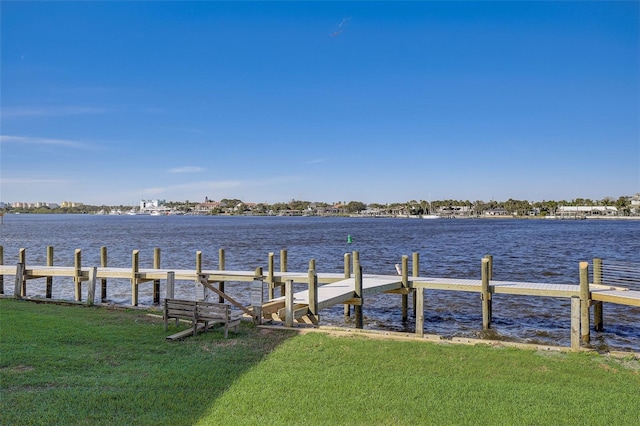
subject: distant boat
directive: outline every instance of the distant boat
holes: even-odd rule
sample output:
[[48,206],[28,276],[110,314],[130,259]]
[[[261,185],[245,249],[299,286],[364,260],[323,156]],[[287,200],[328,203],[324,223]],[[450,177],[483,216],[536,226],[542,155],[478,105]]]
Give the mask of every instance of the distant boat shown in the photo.
[[[439,219],[440,217],[439,215],[430,213],[428,214],[424,214],[422,215],[422,219]],[[429,210],[427,211],[431,212],[432,210],[431,201],[429,201]]]

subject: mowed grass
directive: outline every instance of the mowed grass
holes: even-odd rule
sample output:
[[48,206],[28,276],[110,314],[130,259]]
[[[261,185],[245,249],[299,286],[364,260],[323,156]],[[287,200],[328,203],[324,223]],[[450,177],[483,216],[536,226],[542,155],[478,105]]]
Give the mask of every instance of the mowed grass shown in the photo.
[[[597,424],[636,425],[640,414],[640,361],[632,356],[615,358],[593,353],[568,353],[475,346],[444,345],[420,341],[394,341],[360,336],[338,337],[321,333],[298,334],[290,331],[262,330],[244,323],[239,334],[225,340],[220,330],[168,343],[162,322],[140,311],[37,304],[3,298],[0,302],[0,424],[182,425],[293,424],[390,424]],[[186,327],[172,325],[169,334]]]

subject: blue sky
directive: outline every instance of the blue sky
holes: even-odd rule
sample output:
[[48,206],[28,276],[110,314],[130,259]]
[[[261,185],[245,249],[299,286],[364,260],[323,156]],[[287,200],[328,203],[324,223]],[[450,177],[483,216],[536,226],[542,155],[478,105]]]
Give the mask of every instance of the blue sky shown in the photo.
[[402,202],[410,200],[531,200],[619,197],[640,192],[640,7],[638,2],[168,2],[1,2],[1,57],[0,202],[73,201],[91,204],[137,204],[141,198],[175,201],[238,198],[248,202],[325,201]]

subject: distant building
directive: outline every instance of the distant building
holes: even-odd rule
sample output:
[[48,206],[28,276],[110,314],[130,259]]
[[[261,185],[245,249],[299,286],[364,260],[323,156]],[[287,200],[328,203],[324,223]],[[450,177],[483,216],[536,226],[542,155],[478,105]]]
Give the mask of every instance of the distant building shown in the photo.
[[618,209],[614,206],[559,206],[556,211],[556,216],[561,217],[573,218],[576,217],[597,217],[618,216]]

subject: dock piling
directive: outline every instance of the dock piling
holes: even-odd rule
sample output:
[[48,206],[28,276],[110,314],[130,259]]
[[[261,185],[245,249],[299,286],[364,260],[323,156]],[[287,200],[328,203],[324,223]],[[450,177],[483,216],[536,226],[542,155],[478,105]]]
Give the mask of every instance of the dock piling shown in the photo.
[[76,249],[74,253],[74,265],[75,269],[74,273],[75,295],[75,300],[79,302],[82,296],[81,290],[82,292],[81,285],[82,287],[81,272],[82,274],[81,267],[82,264],[81,259],[81,249]]
[[481,290],[482,306],[482,313],[483,329],[487,330],[491,328],[491,314],[490,305],[491,297],[489,281],[490,273],[490,260],[486,257],[482,259],[481,268],[482,266],[482,286]]
[[[26,249],[22,247],[19,251],[19,263],[21,263],[24,265],[23,270],[26,268]],[[22,280],[21,285],[19,292],[19,293],[21,297],[25,297],[26,295],[26,284],[27,278],[25,275]],[[24,271],[23,274],[24,276]]]
[[581,312],[581,338],[584,343],[588,343],[590,339],[590,319],[589,308],[590,296],[589,287],[588,266],[588,262],[580,262],[579,266],[580,276],[580,290]]
[[355,299],[359,299],[359,303],[354,306],[355,320],[355,324],[357,329],[363,329],[363,285],[362,267],[360,263],[359,254],[356,250],[353,253],[353,264],[355,279],[354,294],[355,292]]
[[[351,254],[349,253],[345,253],[344,256],[344,278],[347,279],[351,277]],[[345,318],[350,317],[351,312],[350,305],[351,304],[345,303],[344,306],[344,316]]]
[[317,275],[315,269],[308,269],[308,291],[309,313],[313,323],[317,324],[319,320],[318,307],[318,284]]
[[[153,280],[153,303],[158,306],[160,302],[160,280]],[[154,269],[161,269],[161,248],[154,248],[154,259],[153,264]]]
[[132,255],[132,267],[131,276],[132,302],[132,306],[138,306],[138,284],[139,262],[139,250],[133,250]]
[[[274,281],[274,252],[269,252],[268,255],[268,272],[267,276],[268,290],[268,300],[274,299],[275,282]],[[286,288],[285,293],[286,295]]]
[[294,321],[294,308],[293,285],[293,280],[286,280],[285,283],[285,327],[293,327]]
[[[603,314],[603,301],[593,301],[594,311],[594,331],[604,331]],[[601,258],[593,258],[593,283],[599,285],[603,285],[603,263]]]
[[581,305],[581,301],[579,297],[571,297],[571,349],[574,351],[580,351],[580,333]]
[[255,271],[254,276],[251,287],[251,301],[253,317],[256,324],[261,325],[262,323],[262,307],[264,303],[263,282],[264,284],[262,268],[258,267]]
[[[106,268],[108,260],[107,255],[107,248],[106,246],[102,246],[100,250],[100,254],[101,262],[100,260],[101,267]],[[101,282],[101,302],[106,302],[107,296],[107,279],[102,277]]]
[[[52,293],[53,277],[49,275],[46,279],[46,283],[45,298],[49,299],[52,297]],[[54,246],[47,246],[46,251],[46,266],[53,266],[53,260]]]
[[94,266],[89,269],[88,283],[87,306],[93,306],[95,299],[96,279],[97,271],[97,267]]
[[[4,275],[0,274],[0,294],[4,294]],[[0,265],[4,265],[4,250],[3,246],[0,245]]]
[[[403,254],[402,259],[402,285],[403,289],[408,289],[409,285],[408,278],[408,256]],[[408,295],[406,292],[401,294],[401,319],[404,324],[408,321]]]
[[[219,270],[224,271],[225,269],[225,250],[221,248],[220,248],[218,253],[219,259]],[[223,294],[225,289],[225,284],[223,280],[218,283],[218,288]],[[224,303],[224,299],[220,294],[218,303]]]
[[16,266],[15,284],[14,291],[14,298],[19,299],[23,297],[21,290],[23,288],[25,279],[24,275],[25,269],[25,265],[23,262],[19,262]]

